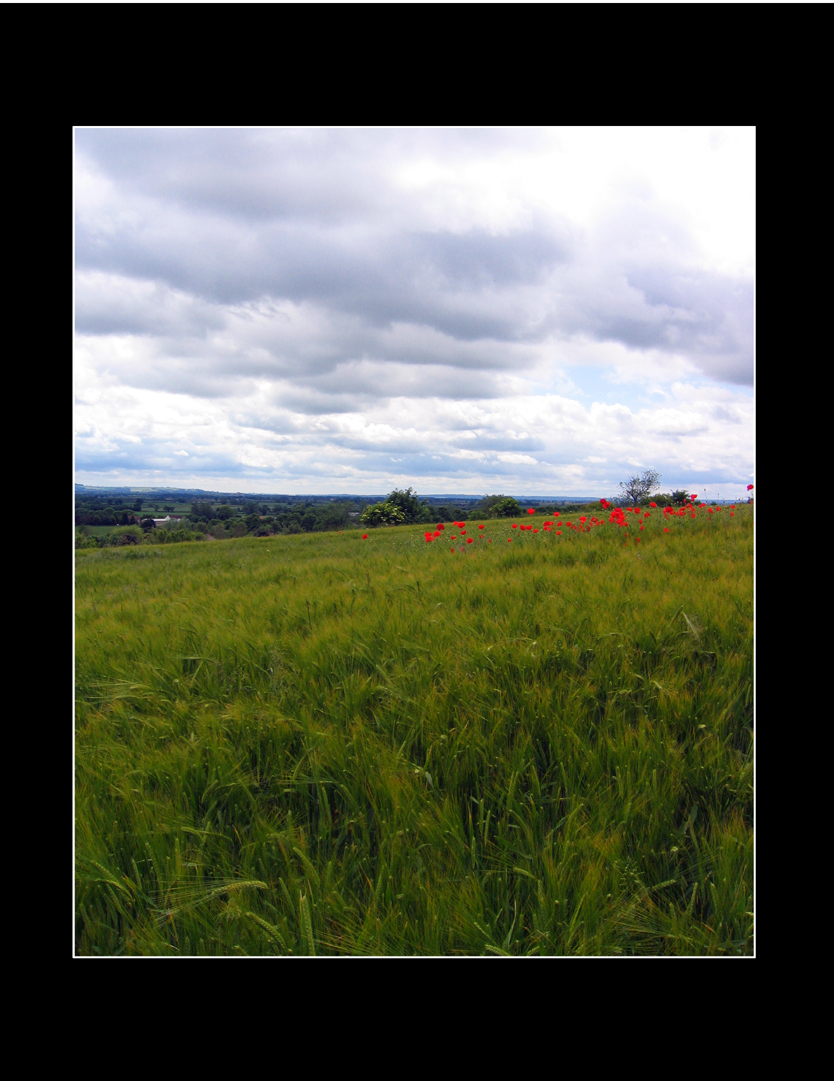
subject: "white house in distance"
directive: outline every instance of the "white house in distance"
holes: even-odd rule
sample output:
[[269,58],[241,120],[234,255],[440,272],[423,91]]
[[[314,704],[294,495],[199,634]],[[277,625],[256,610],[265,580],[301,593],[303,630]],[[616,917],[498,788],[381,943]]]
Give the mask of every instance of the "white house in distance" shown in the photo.
[[174,521],[178,522],[182,520],[182,516],[174,516],[166,515],[166,518],[156,518],[152,519],[155,525],[160,525],[170,521]]

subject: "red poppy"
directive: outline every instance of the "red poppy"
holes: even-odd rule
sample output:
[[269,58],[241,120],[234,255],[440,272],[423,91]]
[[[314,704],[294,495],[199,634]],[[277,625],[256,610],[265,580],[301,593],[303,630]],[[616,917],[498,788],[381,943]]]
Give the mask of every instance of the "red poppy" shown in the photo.
[[512,538],[508,538],[507,541],[507,543],[511,543]]
[[513,522],[512,527],[514,529],[518,528],[517,524]]
[[539,530],[538,528],[534,528],[533,531],[534,533],[539,532]]
[[479,524],[478,529],[481,530],[485,529],[485,527],[483,524]]
[[561,535],[561,530],[557,530],[556,535],[559,536]]
[[667,533],[669,532],[669,528],[667,527],[665,527],[664,530],[665,533]]
[[367,534],[363,534],[362,537],[362,539],[367,539],[368,537],[368,535]]
[[446,528],[445,527],[443,523],[438,523],[436,528],[438,531],[442,531]]
[[463,535],[466,533],[466,529],[460,529],[461,535]]
[[754,486],[753,484],[749,484],[747,487],[748,492],[754,488]]
[[691,495],[691,499],[696,500],[694,499],[698,498],[697,493],[692,493]]
[[455,548],[453,547],[452,546],[450,550],[452,554],[453,553],[455,552]]
[[471,544],[473,543],[473,539],[468,537],[466,542],[467,544]]
[[730,516],[734,516],[734,511],[733,512],[731,509]]
[[579,521],[584,524],[587,520],[587,517],[583,516],[584,517],[580,517]]
[[655,502],[651,502],[650,505],[650,507],[655,508],[657,507],[657,504]]
[[528,508],[527,514],[532,515],[535,513],[535,509],[533,508]]

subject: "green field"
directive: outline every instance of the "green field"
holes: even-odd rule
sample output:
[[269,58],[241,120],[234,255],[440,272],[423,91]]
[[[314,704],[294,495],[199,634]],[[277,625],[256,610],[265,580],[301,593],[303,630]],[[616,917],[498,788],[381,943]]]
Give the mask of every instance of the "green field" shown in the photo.
[[426,544],[422,526],[332,533],[76,552],[76,953],[83,955],[370,955],[753,954],[753,505],[669,520],[654,511],[639,536],[607,523],[586,533],[532,534],[492,520],[469,547],[445,537]]

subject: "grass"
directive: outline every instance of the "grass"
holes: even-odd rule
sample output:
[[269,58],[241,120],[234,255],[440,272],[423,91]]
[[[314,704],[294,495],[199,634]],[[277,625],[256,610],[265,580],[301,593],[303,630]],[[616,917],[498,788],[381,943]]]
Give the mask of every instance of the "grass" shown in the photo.
[[463,554],[411,527],[373,531],[366,542],[354,531],[159,547],[78,551],[76,555],[76,951],[80,954],[203,955],[269,954],[478,955],[752,954],[753,947],[752,506],[668,524],[654,513],[636,546],[611,524],[581,535],[518,534],[507,522],[487,522],[486,536]]

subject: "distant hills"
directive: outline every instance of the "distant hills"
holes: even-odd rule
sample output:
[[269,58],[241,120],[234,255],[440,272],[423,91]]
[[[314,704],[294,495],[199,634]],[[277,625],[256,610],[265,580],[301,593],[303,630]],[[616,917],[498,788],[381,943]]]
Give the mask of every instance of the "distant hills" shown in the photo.
[[[216,501],[229,497],[244,498],[260,501],[295,500],[307,498],[319,500],[385,500],[390,492],[364,494],[350,493],[312,494],[297,493],[292,495],[279,493],[214,491],[195,488],[120,486],[92,486],[75,483],[75,494],[126,496],[139,495],[148,498],[155,496],[162,498],[181,497],[194,497]],[[553,502],[567,502],[586,503],[596,501],[600,496],[551,495],[547,496],[523,496],[514,496],[520,502],[532,505]],[[419,498],[434,502],[474,503],[483,498],[483,494],[441,493],[420,493]]]

